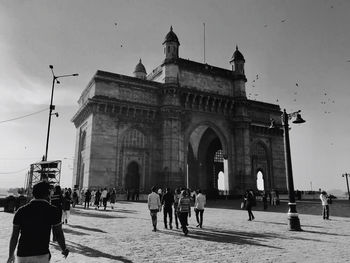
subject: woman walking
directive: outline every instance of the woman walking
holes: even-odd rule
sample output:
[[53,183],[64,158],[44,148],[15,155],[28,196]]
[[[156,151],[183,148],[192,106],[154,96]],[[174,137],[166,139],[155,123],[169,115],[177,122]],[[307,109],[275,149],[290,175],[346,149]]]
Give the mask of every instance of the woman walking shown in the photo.
[[244,199],[249,218],[248,221],[251,221],[255,219],[255,218],[252,212],[252,207],[254,204],[254,197],[252,193],[250,192],[252,191],[247,190],[245,194]]

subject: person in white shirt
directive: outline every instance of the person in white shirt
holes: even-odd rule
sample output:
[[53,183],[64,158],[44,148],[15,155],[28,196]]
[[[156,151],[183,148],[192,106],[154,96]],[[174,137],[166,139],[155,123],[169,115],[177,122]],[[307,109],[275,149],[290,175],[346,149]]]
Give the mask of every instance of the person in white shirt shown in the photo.
[[320,197],[322,203],[323,211],[322,210],[323,219],[329,220],[329,212],[328,197],[326,192],[324,191],[322,191]]
[[203,221],[203,217],[204,209],[206,203],[206,199],[205,194],[204,196],[199,188],[196,192],[197,194],[197,195],[195,199],[194,211],[195,211],[197,223],[199,224],[196,226],[202,228]]
[[106,210],[108,198],[107,194],[108,195],[107,187],[106,189],[105,187],[101,194],[101,197],[104,208],[104,210]]
[[152,187],[152,191],[148,196],[148,206],[152,220],[153,229],[152,231],[156,232],[157,230],[157,213],[160,211],[161,205],[159,194],[156,193],[157,190],[155,186]]

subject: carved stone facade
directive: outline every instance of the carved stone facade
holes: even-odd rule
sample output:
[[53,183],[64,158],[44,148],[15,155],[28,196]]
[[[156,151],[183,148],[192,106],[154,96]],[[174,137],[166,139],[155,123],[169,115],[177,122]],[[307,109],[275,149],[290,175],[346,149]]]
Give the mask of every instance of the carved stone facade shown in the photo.
[[[215,193],[219,188],[232,195],[238,195],[248,188],[257,189],[257,172],[263,173],[264,190],[277,189],[285,192],[286,186],[283,135],[282,130],[269,130],[270,119],[280,120],[281,111],[279,106],[247,99],[245,89],[244,58],[237,47],[230,62],[233,68],[229,70],[179,58],[179,40],[171,28],[164,41],[165,60],[147,76],[141,60],[135,69],[133,77],[101,71],[97,71],[79,99],[79,110],[72,119],[77,129],[73,184],[81,188],[113,187],[121,190],[132,189],[147,193],[153,185],[172,188],[186,186],[192,189],[200,188],[208,193]],[[223,176],[219,178],[220,171]]]

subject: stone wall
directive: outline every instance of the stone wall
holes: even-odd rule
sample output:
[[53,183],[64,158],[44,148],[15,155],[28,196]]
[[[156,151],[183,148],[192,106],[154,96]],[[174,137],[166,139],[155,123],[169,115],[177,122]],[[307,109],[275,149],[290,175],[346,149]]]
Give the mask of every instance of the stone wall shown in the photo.
[[189,87],[197,89],[201,91],[228,96],[234,96],[234,86],[233,81],[226,78],[210,75],[212,74],[204,74],[199,72],[195,72],[183,69],[180,69],[179,80],[180,78],[180,85]]

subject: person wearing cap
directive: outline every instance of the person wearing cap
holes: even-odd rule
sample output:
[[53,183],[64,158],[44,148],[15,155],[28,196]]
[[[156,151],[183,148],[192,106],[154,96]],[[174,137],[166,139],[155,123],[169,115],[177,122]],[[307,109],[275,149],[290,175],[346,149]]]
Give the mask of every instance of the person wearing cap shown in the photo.
[[49,191],[50,185],[46,182],[42,181],[33,186],[33,194],[34,198],[26,205],[19,208],[14,217],[13,222],[13,228],[9,248],[9,255],[7,263],[11,263],[15,262],[15,257],[14,252],[18,243],[17,254],[17,258],[16,262],[21,263],[49,263],[51,255],[49,250],[49,246],[51,229],[57,238],[57,241],[62,250],[62,254],[67,258],[69,251],[66,246],[64,234],[62,230],[61,213],[57,208],[53,206],[48,202],[49,198]]

